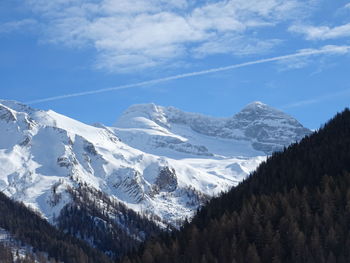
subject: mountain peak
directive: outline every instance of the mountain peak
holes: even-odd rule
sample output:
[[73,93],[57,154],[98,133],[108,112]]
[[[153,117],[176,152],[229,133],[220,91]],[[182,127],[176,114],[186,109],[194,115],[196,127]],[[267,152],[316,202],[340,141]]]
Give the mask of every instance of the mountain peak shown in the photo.
[[256,121],[264,119],[266,120],[268,119],[272,120],[273,119],[278,119],[292,121],[296,124],[297,120],[280,110],[272,107],[259,101],[255,101],[255,102],[250,103],[244,107],[241,111],[234,115],[233,118],[236,119],[250,121]]
[[260,101],[254,101],[250,103],[245,106],[244,108],[257,108],[266,107],[267,105]]
[[140,119],[153,121],[161,126],[165,125],[166,127],[167,120],[164,114],[164,107],[157,105],[153,103],[146,104],[136,104],[132,105],[120,116],[114,126],[127,128],[131,126],[132,127],[136,125],[142,124],[143,129],[150,124],[144,123],[144,121],[140,121]]
[[7,107],[12,109],[13,110],[20,112],[33,113],[31,112],[37,111],[29,106],[17,101],[13,100],[4,100],[0,99],[0,104],[1,104]]
[[152,103],[144,103],[142,104],[134,104],[128,107],[126,111],[127,112],[135,112],[133,111],[140,112],[150,112],[157,111],[158,107],[156,104]]
[[246,105],[241,111],[242,112],[260,111],[267,111],[272,112],[270,111],[279,112],[281,113],[281,111],[270,106],[260,101],[255,101]]

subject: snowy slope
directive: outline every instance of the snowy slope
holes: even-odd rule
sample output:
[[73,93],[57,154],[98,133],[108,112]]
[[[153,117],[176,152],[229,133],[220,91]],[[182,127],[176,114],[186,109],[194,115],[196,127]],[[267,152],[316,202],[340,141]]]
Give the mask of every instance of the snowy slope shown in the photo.
[[[267,138],[249,133],[253,125],[261,125],[261,119],[256,123],[248,120],[254,115],[242,116],[244,111],[228,119],[216,119],[195,114],[185,113],[173,108],[165,108],[153,105],[138,105],[130,108],[119,120],[116,127],[105,127],[101,125],[90,126],[52,111],[40,111],[19,103],[10,101],[0,101],[0,190],[17,200],[22,201],[38,211],[51,222],[64,206],[72,201],[66,190],[69,187],[76,187],[81,184],[100,190],[109,196],[124,203],[129,208],[176,225],[186,217],[190,217],[193,213],[208,197],[213,196],[235,185],[249,174],[265,158],[266,153],[253,143],[260,142],[266,145],[275,147],[288,144],[301,137],[295,137],[294,129],[301,133],[309,133],[292,118],[279,112],[277,118],[274,112],[264,117],[264,125],[276,127]],[[230,121],[239,119],[240,130],[236,128]],[[285,127],[290,128],[288,133],[281,133]]]

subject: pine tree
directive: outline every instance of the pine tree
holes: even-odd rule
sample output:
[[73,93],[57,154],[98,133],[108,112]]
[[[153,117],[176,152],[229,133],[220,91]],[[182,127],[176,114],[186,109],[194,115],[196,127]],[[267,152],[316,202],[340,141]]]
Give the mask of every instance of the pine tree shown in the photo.
[[246,263],[259,263],[261,262],[255,245],[253,244],[249,244],[246,254]]

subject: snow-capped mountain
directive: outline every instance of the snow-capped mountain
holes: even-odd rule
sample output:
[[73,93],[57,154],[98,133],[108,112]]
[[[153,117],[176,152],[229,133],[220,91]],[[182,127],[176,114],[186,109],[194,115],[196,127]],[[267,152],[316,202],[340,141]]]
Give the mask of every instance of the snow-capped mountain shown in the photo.
[[147,214],[161,221],[175,225],[192,214],[207,198],[226,190],[245,178],[265,158],[267,153],[298,140],[310,131],[304,128],[294,119],[261,103],[253,103],[231,118],[218,119],[192,113],[186,113],[171,107],[162,107],[151,104],[132,106],[121,116],[114,127],[106,127],[102,125],[88,125],[54,112],[37,110],[13,101],[0,101],[0,190],[9,196],[21,201],[37,210],[51,222],[57,217],[64,206],[73,201],[67,189],[73,189],[83,185],[97,190],[132,209],[143,214]]
[[211,156],[215,157],[222,156],[253,156],[270,154],[274,151],[280,150],[285,146],[299,140],[310,131],[302,126],[297,120],[280,111],[270,107],[260,102],[253,102],[245,107],[242,111],[231,117],[227,118],[215,118],[193,113],[184,112],[173,107],[163,107],[152,104],[136,105],[130,107],[118,120],[115,125],[118,128],[113,130],[123,141],[134,147],[149,152],[158,154],[162,154],[164,149],[169,149],[180,153],[191,154],[195,156]]

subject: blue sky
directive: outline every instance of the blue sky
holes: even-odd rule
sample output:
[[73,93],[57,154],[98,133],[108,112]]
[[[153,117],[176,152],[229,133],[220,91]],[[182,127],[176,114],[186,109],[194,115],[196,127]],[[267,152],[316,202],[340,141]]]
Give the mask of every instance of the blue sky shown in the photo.
[[[337,112],[350,105],[350,1],[340,0],[239,0],[217,1],[159,0],[1,0],[0,5],[0,82],[1,98],[29,102],[45,100],[31,104],[35,108],[50,109],[88,123],[101,122],[110,126],[130,104],[153,102],[160,105],[171,105],[186,111],[196,112],[221,117],[231,116],[247,104],[258,100],[289,113],[310,129],[317,128]],[[277,60],[203,74],[194,74],[184,78],[180,75],[277,57]],[[55,97],[77,93],[83,95],[55,99]],[[115,90],[96,93],[92,91],[111,88]],[[179,76],[167,81],[156,81],[171,76]],[[118,87],[130,85],[122,90]],[[278,57],[292,55],[282,59]]]

